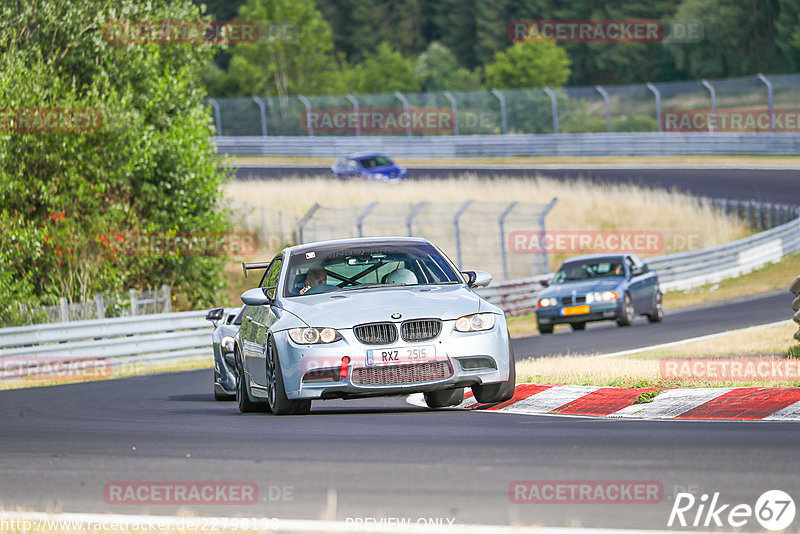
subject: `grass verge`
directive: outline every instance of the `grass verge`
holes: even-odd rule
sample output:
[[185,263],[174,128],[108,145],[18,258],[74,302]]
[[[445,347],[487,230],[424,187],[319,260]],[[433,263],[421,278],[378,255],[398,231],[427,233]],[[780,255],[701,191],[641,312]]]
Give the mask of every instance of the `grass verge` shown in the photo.
[[[766,327],[756,327],[728,333],[711,340],[698,341],[659,350],[646,351],[622,357],[599,359],[586,355],[563,355],[519,361],[517,365],[517,377],[519,382],[554,384],[607,386],[632,388],[720,387],[771,386],[800,386],[800,378],[797,373],[782,377],[734,378],[718,378],[703,376],[682,376],[676,378],[665,374],[666,359],[680,363],[689,358],[715,358],[719,360],[728,360],[732,357],[754,358],[754,362],[766,357],[771,361],[781,361],[793,354],[796,343],[791,337],[797,326],[790,320],[777,325]],[[800,368],[800,363],[792,360],[789,368]]]
[[51,379],[45,377],[20,379],[7,379],[0,381],[0,391],[6,390],[59,385],[111,380],[128,377],[177,372],[200,369],[213,369],[213,359],[210,354],[208,358],[196,358],[151,365],[134,364],[124,365],[112,370],[110,376],[102,373],[88,374],[83,376],[79,376]]

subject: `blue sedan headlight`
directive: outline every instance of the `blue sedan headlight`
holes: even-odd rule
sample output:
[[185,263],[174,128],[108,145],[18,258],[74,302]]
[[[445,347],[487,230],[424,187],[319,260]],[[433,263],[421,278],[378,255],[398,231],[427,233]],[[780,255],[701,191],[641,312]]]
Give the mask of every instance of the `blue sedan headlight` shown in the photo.
[[604,291],[602,292],[598,292],[590,293],[586,295],[586,303],[599,302],[606,302],[620,299],[617,293],[613,291]]
[[495,322],[495,316],[491,313],[479,313],[457,318],[455,325],[455,330],[461,332],[483,331],[493,329]]
[[552,297],[548,298],[544,298],[540,299],[537,303],[537,307],[545,307],[556,306],[558,303],[556,298],[555,297]]

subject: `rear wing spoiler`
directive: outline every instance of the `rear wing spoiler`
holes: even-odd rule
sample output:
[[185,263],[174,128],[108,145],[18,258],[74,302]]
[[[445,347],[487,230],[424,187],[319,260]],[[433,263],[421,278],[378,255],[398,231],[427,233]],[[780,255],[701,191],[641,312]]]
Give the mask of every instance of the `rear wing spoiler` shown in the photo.
[[245,279],[247,278],[247,272],[250,270],[256,270],[267,269],[271,262],[262,262],[248,263],[242,262],[242,266],[243,272]]

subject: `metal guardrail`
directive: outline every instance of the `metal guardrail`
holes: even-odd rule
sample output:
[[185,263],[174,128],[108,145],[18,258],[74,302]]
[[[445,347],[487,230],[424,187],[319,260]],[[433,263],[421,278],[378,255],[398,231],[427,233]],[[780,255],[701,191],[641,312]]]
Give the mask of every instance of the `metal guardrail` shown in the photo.
[[353,152],[370,151],[387,153],[396,158],[461,158],[478,157],[648,155],[725,154],[758,154],[795,155],[800,153],[800,134],[780,133],[668,133],[641,132],[635,133],[476,135],[413,137],[370,136],[366,137],[315,137],[293,136],[249,137],[214,137],[218,154],[272,156],[299,156],[333,158]]
[[211,324],[205,320],[205,311],[183,312],[45,324],[0,329],[0,379],[23,378],[27,376],[39,376],[67,371],[75,364],[83,366],[111,369],[127,365],[140,365],[211,356]]
[[[795,312],[792,319],[800,325],[800,275],[795,280],[790,286],[790,290],[795,297],[794,301],[792,303],[792,310]],[[800,329],[794,334],[794,338],[798,341],[800,341]]]

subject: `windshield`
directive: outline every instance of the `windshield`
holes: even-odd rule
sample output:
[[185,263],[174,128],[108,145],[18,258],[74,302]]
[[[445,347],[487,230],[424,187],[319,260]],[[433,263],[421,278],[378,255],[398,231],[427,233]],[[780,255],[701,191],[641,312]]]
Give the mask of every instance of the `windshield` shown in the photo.
[[424,243],[403,244],[381,244],[353,246],[327,246],[292,254],[290,260],[283,295],[287,297],[316,294],[337,291],[346,291],[370,287],[442,284],[453,284],[463,282],[449,263],[432,245]]
[[625,275],[625,271],[621,261],[615,261],[614,260],[591,260],[576,262],[564,263],[558,270],[553,277],[552,284],[558,284],[568,282],[600,278],[621,277]]
[[363,166],[363,167],[367,169],[377,167],[379,166],[392,165],[393,161],[389,158],[385,156],[375,156],[371,157],[363,158],[359,160]]

